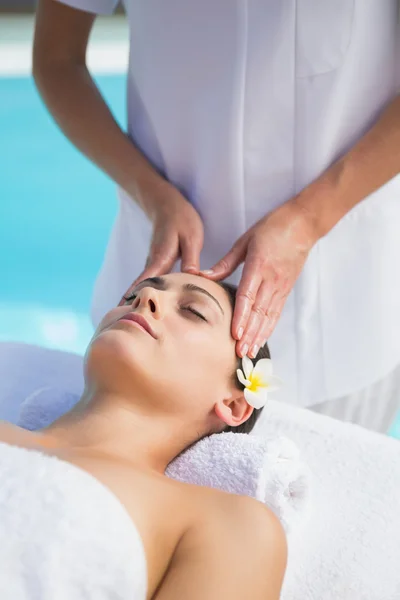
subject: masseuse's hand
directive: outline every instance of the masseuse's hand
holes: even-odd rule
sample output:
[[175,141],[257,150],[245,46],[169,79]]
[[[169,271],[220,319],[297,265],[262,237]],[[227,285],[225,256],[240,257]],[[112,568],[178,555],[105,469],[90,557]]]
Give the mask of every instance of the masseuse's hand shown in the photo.
[[219,280],[227,277],[244,261],[242,277],[238,287],[236,303],[232,324],[232,335],[237,341],[236,350],[240,357],[247,353],[252,358],[270,336],[279,318],[286,299],[301,271],[311,249],[318,239],[312,217],[293,199],[261,219],[243,235],[237,241],[229,252],[209,271],[202,271],[201,274],[213,280]]
[[[142,199],[142,203],[146,208],[146,212],[152,222],[153,230],[151,243],[145,268],[133,282],[125,294],[126,297],[139,281],[149,277],[160,276],[170,272],[179,258],[181,259],[181,271],[195,274],[199,273],[200,255],[203,246],[204,236],[203,224],[199,214],[195,209],[173,185],[165,181],[160,185],[156,185],[147,191],[146,198]],[[125,301],[122,297],[120,305]]]

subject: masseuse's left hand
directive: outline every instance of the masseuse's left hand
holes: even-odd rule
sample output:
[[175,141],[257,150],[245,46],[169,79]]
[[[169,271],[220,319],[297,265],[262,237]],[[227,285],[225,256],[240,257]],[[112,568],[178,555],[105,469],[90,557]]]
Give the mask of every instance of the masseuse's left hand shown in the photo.
[[244,260],[244,267],[236,298],[236,304],[232,324],[232,336],[238,341],[236,349],[239,356],[248,355],[253,357],[270,336],[279,318],[286,299],[301,271],[311,249],[318,239],[313,217],[301,206],[295,200],[291,200],[262,218],[239,238],[228,253],[208,271],[202,271],[201,274],[213,280],[220,280],[228,277]]

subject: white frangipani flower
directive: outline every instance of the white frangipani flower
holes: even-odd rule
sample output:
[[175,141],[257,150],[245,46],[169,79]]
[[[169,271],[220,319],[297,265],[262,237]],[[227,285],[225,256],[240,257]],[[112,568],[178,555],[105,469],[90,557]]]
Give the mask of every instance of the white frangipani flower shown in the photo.
[[257,409],[263,408],[267,400],[268,392],[274,391],[280,388],[282,384],[281,380],[273,375],[273,369],[271,359],[264,358],[257,361],[255,366],[249,357],[245,355],[242,359],[242,370],[237,368],[237,375],[239,380],[245,387],[244,396],[248,404]]

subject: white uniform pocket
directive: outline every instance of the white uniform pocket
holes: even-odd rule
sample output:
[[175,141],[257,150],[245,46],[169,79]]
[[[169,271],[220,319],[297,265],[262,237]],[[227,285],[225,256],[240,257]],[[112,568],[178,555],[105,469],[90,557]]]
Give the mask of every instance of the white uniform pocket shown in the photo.
[[353,24],[353,18],[356,0],[297,0],[296,9],[296,77],[302,78],[325,74],[337,69],[342,65],[347,53],[350,44]]

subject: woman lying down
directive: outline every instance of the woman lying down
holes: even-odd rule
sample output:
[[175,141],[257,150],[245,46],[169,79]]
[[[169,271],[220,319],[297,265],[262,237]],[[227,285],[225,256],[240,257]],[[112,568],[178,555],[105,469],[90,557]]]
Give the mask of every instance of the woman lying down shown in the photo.
[[[85,354],[85,390],[78,404],[68,413],[40,432],[30,432],[4,422],[0,426],[0,597],[5,599],[76,600],[84,599],[163,600],[278,600],[288,557],[283,528],[272,512],[257,500],[175,481],[163,475],[168,464],[192,443],[209,434],[225,431],[250,432],[261,412],[244,399],[244,387],[237,378],[238,361],[230,331],[235,288],[199,277],[179,273],[142,281],[124,304],[108,312],[96,331]],[[253,361],[270,356],[265,345]]]

